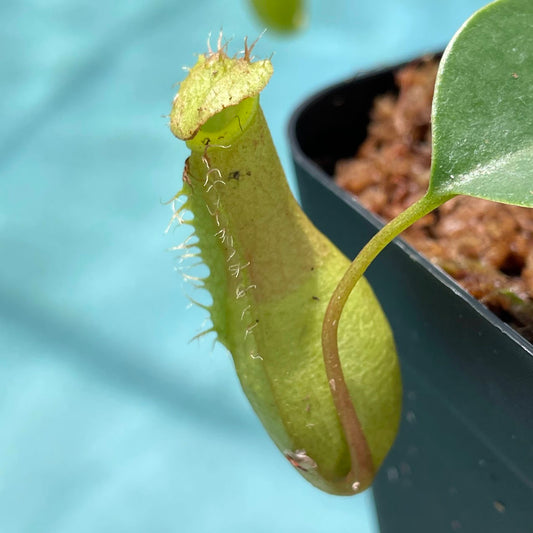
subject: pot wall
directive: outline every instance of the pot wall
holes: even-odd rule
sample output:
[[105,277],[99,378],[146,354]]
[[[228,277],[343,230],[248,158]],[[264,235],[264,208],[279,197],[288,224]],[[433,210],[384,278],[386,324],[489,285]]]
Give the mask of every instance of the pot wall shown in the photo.
[[[533,364],[533,347],[461,288],[448,276],[423,258],[403,241],[396,239],[371,266],[367,275],[391,322],[400,356],[404,386],[403,419],[398,438],[373,487],[382,533],[434,533],[455,531],[527,533],[533,531]],[[356,146],[365,136],[369,107],[376,93],[392,89],[392,70],[388,69],[351,80],[323,92],[303,104],[291,119],[290,137],[302,205],[312,220],[348,257],[353,257],[381,225],[380,221],[334,184],[328,174],[338,158],[353,155]]]

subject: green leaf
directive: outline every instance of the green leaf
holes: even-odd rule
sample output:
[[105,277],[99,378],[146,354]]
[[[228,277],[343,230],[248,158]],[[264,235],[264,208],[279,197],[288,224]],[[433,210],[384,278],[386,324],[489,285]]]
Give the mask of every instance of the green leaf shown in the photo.
[[441,63],[436,85],[433,107],[433,161],[429,195],[444,198],[461,194],[512,204],[533,207],[533,0],[497,0],[474,14],[462,27],[448,46]]
[[305,21],[305,13],[303,4],[303,0],[251,0],[251,4],[261,21],[270,28],[282,32],[288,32],[296,30],[302,26]]

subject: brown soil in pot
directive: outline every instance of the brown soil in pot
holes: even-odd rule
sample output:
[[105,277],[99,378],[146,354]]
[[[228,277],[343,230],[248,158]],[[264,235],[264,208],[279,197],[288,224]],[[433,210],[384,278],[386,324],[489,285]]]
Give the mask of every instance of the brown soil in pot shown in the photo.
[[[456,279],[464,288],[527,338],[533,342],[533,209],[507,205],[459,195],[416,223],[401,235],[405,240]],[[379,96],[375,100],[368,131],[368,137],[360,147],[354,159],[339,161],[336,168],[336,181],[342,187],[353,193],[366,208],[387,220],[393,218],[425,194],[428,185],[431,151],[430,111],[438,63],[428,58],[412,64],[398,71],[395,78],[400,94]]]

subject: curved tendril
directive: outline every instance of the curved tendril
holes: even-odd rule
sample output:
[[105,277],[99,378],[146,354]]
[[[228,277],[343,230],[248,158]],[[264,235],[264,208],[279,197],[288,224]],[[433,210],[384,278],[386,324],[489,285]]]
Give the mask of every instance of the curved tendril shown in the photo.
[[387,224],[368,242],[348,268],[332,295],[325,314],[322,331],[322,345],[324,362],[332,396],[350,452],[351,468],[345,479],[356,491],[369,485],[374,477],[374,467],[370,450],[362,427],[345,381],[338,349],[338,328],[342,312],[351,293],[373,260],[383,249],[388,244],[405,229],[443,203],[451,197],[437,197],[427,194]]

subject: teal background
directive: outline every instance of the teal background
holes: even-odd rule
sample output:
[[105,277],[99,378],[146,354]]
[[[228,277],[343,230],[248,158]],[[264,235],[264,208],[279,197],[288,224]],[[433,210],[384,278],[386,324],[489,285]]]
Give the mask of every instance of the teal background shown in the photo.
[[[166,250],[187,238],[185,227],[164,232],[172,213],[166,202],[179,189],[186,148],[169,133],[166,119],[177,83],[186,74],[180,67],[195,64],[195,53],[206,51],[206,35],[223,29],[233,53],[240,49],[244,35],[256,36],[263,30],[242,0],[151,1],[125,0],[105,4],[78,0],[4,0],[0,5],[0,120],[0,529],[1,533],[317,532],[375,533],[377,529],[370,492],[348,499],[321,494],[293,471],[269,440],[243,397],[228,354],[209,337],[189,343],[189,339],[202,330],[205,312],[188,304],[187,295],[197,296],[190,283],[182,282],[178,254]],[[309,2],[310,19],[306,30],[287,38],[268,31],[255,48],[257,57],[273,55],[275,73],[261,100],[292,185],[293,181],[285,130],[291,111],[306,96],[363,68],[390,63],[442,47],[468,15],[486,2],[482,0],[333,0]]]

